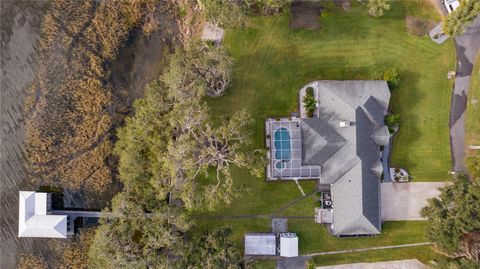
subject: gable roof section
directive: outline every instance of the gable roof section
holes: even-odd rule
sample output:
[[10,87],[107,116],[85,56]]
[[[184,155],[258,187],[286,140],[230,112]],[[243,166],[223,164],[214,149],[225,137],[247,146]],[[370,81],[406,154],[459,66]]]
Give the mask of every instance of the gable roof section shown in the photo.
[[346,140],[333,128],[326,122],[324,120],[315,118],[316,119],[302,119],[301,127],[302,143],[302,152],[303,154],[302,159],[304,164],[309,165],[321,165],[346,144]]
[[384,118],[386,110],[387,109],[381,106],[376,98],[372,96],[370,96],[367,100],[363,106],[370,120],[375,123],[376,126],[383,126],[384,124]]
[[387,126],[383,126],[375,130],[371,136],[374,141],[379,145],[387,145],[389,141],[390,137],[390,134]]
[[375,141],[371,138],[370,134],[374,131],[375,126],[368,118],[362,109],[358,108],[357,111],[357,121],[363,130],[357,130],[357,156],[361,159],[362,175],[361,179],[362,181],[362,186],[361,190],[362,194],[363,214],[376,229],[380,230],[380,191],[379,193],[380,176],[374,173],[375,172],[371,169],[377,167],[380,160],[379,153],[379,148]]
[[18,237],[34,237],[57,238],[67,238],[67,215],[47,215],[47,193],[38,193],[30,191],[19,191],[19,226]]
[[372,222],[366,215],[368,215],[369,205],[365,205],[363,202],[363,197],[369,193],[364,193],[362,175],[362,164],[359,162],[333,184],[331,189],[333,202],[335,208],[333,211],[333,235],[349,235],[372,234],[380,234],[380,227]]

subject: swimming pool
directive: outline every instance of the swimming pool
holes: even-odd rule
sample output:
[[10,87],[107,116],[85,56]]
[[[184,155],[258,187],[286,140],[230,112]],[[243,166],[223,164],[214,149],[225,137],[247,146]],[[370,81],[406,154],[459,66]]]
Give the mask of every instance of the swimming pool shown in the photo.
[[287,128],[281,127],[276,130],[274,134],[275,159],[277,160],[286,161],[290,161],[291,159],[291,149],[290,140],[291,140],[289,131]]

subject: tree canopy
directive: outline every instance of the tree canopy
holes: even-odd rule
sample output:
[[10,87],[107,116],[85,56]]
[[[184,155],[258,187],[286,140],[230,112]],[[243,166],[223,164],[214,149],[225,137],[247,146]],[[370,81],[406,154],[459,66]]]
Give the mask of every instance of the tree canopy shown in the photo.
[[[228,229],[213,231],[193,240],[194,247],[186,245],[186,234],[192,224],[188,217],[188,211],[213,209],[222,204],[229,203],[238,195],[239,186],[234,183],[229,171],[232,166],[245,167],[255,174],[261,173],[263,165],[263,154],[251,150],[249,126],[252,122],[249,114],[243,111],[218,119],[212,119],[204,102],[209,84],[203,73],[198,71],[209,64],[203,62],[202,57],[214,51],[205,50],[197,42],[188,47],[175,53],[161,78],[146,87],[145,96],[134,103],[135,114],[126,118],[125,126],[119,129],[115,152],[119,157],[119,177],[125,189],[114,198],[111,210],[105,210],[89,254],[92,268],[110,268],[114,267],[129,268],[183,268],[186,263],[192,268],[238,268],[243,260],[228,238],[230,233]],[[200,249],[203,257],[197,256]]]
[[[221,47],[207,45],[201,42],[192,41],[185,49],[179,49],[172,55],[169,69],[162,75],[162,80],[169,89],[175,89],[186,88],[177,93],[183,93],[196,94],[200,96],[204,94],[211,97],[222,96],[229,85],[231,78],[231,70],[233,62],[225,49]],[[176,95],[177,91],[170,94]]]
[[460,2],[460,6],[449,14],[446,18],[443,25],[443,29],[445,33],[452,36],[456,35],[461,34],[465,31],[465,27],[475,19],[480,12],[480,2],[477,0],[465,0]]
[[169,206],[165,203],[159,204],[157,208],[149,212],[145,211],[141,204],[127,193],[123,192],[117,195],[112,202],[112,211],[107,211],[103,212],[100,226],[97,230],[92,246],[89,251],[90,265],[93,268],[168,268],[171,262],[169,258],[179,256],[184,243],[183,236],[188,229],[190,224],[182,210],[179,208]]
[[192,269],[197,268],[214,268],[237,269],[245,268],[246,264],[240,252],[230,239],[231,229],[227,227],[223,227],[214,230],[206,232],[200,236],[195,236],[192,240],[188,242],[187,248],[185,252],[186,254],[177,264],[178,268]]
[[462,245],[466,239],[471,238],[467,236],[471,232],[480,230],[480,192],[480,185],[479,181],[470,181],[468,177],[464,175],[458,175],[453,179],[453,183],[441,188],[439,197],[430,199],[426,207],[422,209],[421,215],[426,218],[430,224],[427,233],[428,238],[435,244],[437,248],[443,252],[453,256],[468,256],[465,249]]
[[188,209],[199,208],[212,209],[222,203],[229,203],[236,195],[235,186],[230,175],[230,166],[235,166],[251,168],[252,173],[260,174],[261,155],[248,150],[250,146],[250,137],[249,126],[252,122],[249,113],[241,111],[220,120],[220,124],[212,124],[214,120],[210,119],[207,106],[203,101],[209,87],[208,80],[204,79],[203,73],[197,71],[210,64],[200,60],[203,54],[215,53],[213,51],[198,49],[198,43],[192,43],[193,48],[188,48],[174,54],[166,71],[160,80],[149,85],[144,98],[136,102],[134,106],[136,112],[134,116],[127,118],[125,126],[119,130],[115,152],[120,157],[119,166],[120,179],[128,190],[141,194],[142,199],[164,199],[169,192],[182,200]]

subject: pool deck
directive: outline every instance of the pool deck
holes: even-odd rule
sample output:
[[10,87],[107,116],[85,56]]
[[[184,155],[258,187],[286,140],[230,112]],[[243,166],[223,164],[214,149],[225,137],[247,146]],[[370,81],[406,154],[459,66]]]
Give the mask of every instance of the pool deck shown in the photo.
[[[270,160],[267,166],[267,180],[273,180],[286,179],[290,180],[295,179],[301,180],[306,179],[315,179],[320,177],[320,166],[306,166],[302,165],[302,147],[301,138],[300,119],[296,118],[281,118],[280,120],[274,119],[266,119],[266,132],[267,136],[266,141]],[[289,137],[286,137],[290,144],[288,150],[290,152],[282,152],[282,149],[277,149],[275,142],[279,142],[276,138],[278,139],[277,130],[281,128],[288,130]],[[275,164],[279,161],[285,162],[285,169],[277,169]],[[281,143],[285,143],[287,140],[280,140]],[[280,139],[283,139],[283,135],[280,133]],[[284,159],[289,156],[288,160]]]

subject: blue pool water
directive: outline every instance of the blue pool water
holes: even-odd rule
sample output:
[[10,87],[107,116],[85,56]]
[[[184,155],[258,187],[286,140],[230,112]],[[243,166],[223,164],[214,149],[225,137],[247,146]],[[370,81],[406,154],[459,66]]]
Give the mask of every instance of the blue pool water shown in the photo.
[[279,160],[290,161],[291,157],[290,139],[290,135],[288,129],[282,127],[282,128],[277,129],[274,134],[275,158],[275,159]]
[[286,163],[283,161],[276,161],[275,166],[277,170],[282,170],[286,168]]

